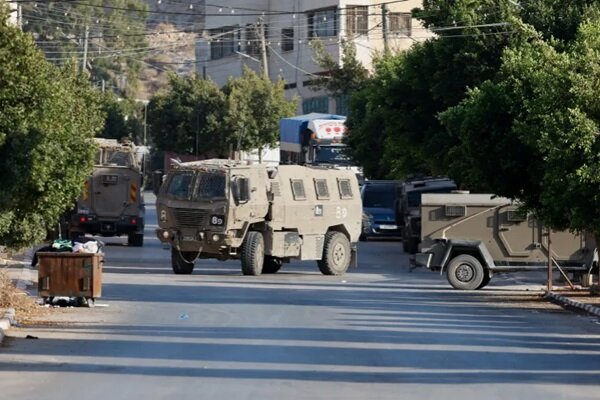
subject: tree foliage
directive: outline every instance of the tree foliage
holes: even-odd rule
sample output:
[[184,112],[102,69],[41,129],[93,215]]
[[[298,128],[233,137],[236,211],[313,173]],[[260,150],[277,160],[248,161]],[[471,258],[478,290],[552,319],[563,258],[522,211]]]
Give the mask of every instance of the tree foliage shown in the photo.
[[201,79],[197,76],[181,77],[171,75],[169,89],[156,95],[152,98],[148,107],[148,121],[154,144],[158,150],[169,151],[190,155],[207,154],[222,156],[226,154],[227,147],[224,141],[224,136],[223,122],[226,110],[226,98],[217,85],[213,81]]
[[[585,14],[573,41],[560,45],[559,49],[540,39],[506,51],[501,69],[496,79],[484,83],[481,87],[471,91],[467,99],[441,115],[441,120],[463,143],[461,156],[472,164],[468,170],[477,172],[463,177],[470,185],[521,200],[531,210],[553,227],[592,231],[600,238],[600,211],[597,206],[600,200],[600,102],[597,95],[600,91],[600,13],[588,11],[592,14]],[[500,155],[491,160],[488,150]]]
[[315,90],[324,90],[330,94],[337,97],[347,95],[363,87],[365,84],[369,75],[368,71],[357,57],[355,44],[351,41],[346,40],[342,40],[341,47],[342,52],[340,61],[333,57],[331,53],[326,50],[325,45],[322,41],[317,39],[310,42],[314,53],[314,59],[316,63],[325,73],[323,76],[315,78],[310,87]]
[[148,119],[154,143],[157,149],[172,151],[182,154],[208,155],[222,157],[228,156],[229,150],[250,150],[275,145],[279,137],[279,119],[293,114],[295,103],[285,99],[282,80],[274,83],[259,76],[250,69],[246,69],[241,77],[230,80],[221,91],[212,81],[202,79],[196,76],[186,77],[172,76],[169,89],[153,98],[149,106]]
[[[436,31],[436,37],[414,47],[405,53],[381,60],[364,88],[354,95],[349,123],[351,143],[358,159],[364,161],[367,174],[373,177],[401,177],[410,173],[448,174],[472,190],[490,192],[517,199],[552,227],[592,231],[600,239],[600,212],[597,207],[600,197],[600,55],[600,7],[596,1],[530,1],[526,2],[471,0],[426,0],[416,14],[426,26]],[[369,154],[370,148],[383,154]]]
[[293,115],[295,108],[295,101],[286,100],[284,92],[284,82],[280,80],[274,82],[259,76],[249,68],[245,68],[242,76],[238,78],[231,78],[223,89],[227,99],[227,110],[224,122],[227,130],[227,139],[234,149],[246,151],[254,149],[261,149],[265,146],[273,146],[279,141],[279,119]]
[[85,79],[76,73],[72,65],[59,70],[47,62],[29,35],[24,34],[14,27],[7,25],[5,7],[0,7],[0,106],[0,171],[0,245],[16,248],[31,245],[43,239],[48,229],[67,208],[71,207],[92,167],[94,148],[90,140],[101,127],[103,122],[96,93],[92,91]]

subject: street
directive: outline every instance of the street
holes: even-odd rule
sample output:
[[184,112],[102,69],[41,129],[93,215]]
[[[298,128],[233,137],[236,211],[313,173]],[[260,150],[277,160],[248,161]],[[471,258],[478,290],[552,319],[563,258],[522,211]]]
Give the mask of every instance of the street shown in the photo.
[[[126,247],[124,238],[106,239],[103,296],[98,302],[109,307],[60,309],[38,327],[12,329],[0,352],[0,397],[4,399],[168,399],[427,399],[431,398],[558,399],[597,399],[600,392],[600,326],[597,319],[569,312],[534,297],[544,280],[529,285],[509,277],[500,276],[482,291],[468,292],[453,291],[444,277],[421,268],[410,272],[408,260],[399,241],[371,241],[359,244],[359,267],[340,277],[321,275],[315,262],[291,262],[275,275],[241,276],[239,261],[197,260],[193,275],[173,275],[170,265],[170,254],[154,237],[156,218],[153,195],[147,194],[145,247]],[[501,301],[521,289],[519,302]],[[24,339],[28,334],[40,339]]]

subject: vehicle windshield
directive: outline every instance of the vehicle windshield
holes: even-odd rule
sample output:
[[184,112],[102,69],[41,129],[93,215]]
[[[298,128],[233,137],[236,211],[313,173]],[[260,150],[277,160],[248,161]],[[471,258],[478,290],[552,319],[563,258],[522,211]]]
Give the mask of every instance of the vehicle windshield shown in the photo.
[[184,200],[189,199],[191,190],[191,184],[193,179],[193,175],[190,171],[185,173],[178,173],[172,176],[169,182],[167,189],[167,195],[176,199]]
[[394,208],[394,204],[396,197],[396,185],[369,185],[364,188],[363,207],[370,208]]
[[426,193],[449,193],[456,189],[456,187],[443,187],[445,188],[429,189],[425,189],[418,191],[412,191],[407,193],[407,201],[408,207],[420,207],[421,203],[421,194]]
[[194,200],[205,200],[224,199],[226,196],[226,178],[224,173],[198,173],[196,188],[194,195]]
[[104,156],[104,164],[114,165],[118,166],[127,167],[131,167],[131,153],[122,151],[114,150],[106,150]]
[[351,160],[345,153],[346,149],[346,146],[317,146],[315,149],[315,161],[319,163],[338,164],[349,164]]

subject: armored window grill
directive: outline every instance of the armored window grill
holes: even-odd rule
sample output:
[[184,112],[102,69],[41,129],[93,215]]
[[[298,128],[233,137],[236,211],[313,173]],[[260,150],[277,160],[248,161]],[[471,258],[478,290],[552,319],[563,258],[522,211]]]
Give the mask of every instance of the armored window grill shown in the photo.
[[316,179],[314,180],[315,184],[315,189],[317,197],[317,199],[321,200],[322,199],[329,199],[329,192],[327,184],[327,180],[323,179]]
[[338,186],[340,194],[340,198],[343,199],[352,199],[353,197],[352,190],[350,182],[350,180],[346,179],[338,179]]
[[225,191],[226,187],[226,182],[225,175],[221,174],[209,173],[200,173],[197,179],[197,184],[196,188],[195,199],[205,199],[224,198],[226,195]]
[[271,190],[272,194],[274,197],[278,197],[281,196],[281,191],[279,182],[271,182]]
[[292,179],[291,182],[293,195],[295,200],[306,200],[306,196],[303,181],[301,180],[296,179]]
[[462,205],[446,205],[445,208],[445,216],[448,217],[462,217],[466,215],[466,206]]
[[527,218],[526,212],[523,210],[516,209],[518,210],[508,210],[506,214],[506,218],[508,222],[522,222],[526,220]]

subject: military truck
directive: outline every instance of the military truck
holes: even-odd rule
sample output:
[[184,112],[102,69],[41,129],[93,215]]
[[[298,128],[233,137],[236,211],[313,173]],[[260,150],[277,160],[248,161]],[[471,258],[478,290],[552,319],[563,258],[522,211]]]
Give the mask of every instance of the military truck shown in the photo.
[[140,160],[134,144],[128,141],[121,142],[111,139],[102,139],[96,138],[95,142],[98,147],[92,174],[85,182],[83,192],[77,200],[74,209],[68,215],[67,229],[70,237],[75,238],[84,234],[90,234],[104,236],[116,236],[127,235],[129,246],[143,246],[143,240],[145,208],[142,189],[143,179]]
[[[495,273],[547,269],[548,265],[548,230],[530,214],[523,212],[518,205],[505,198],[497,197],[490,194],[423,194],[421,203],[422,223],[421,227],[422,237],[420,252],[415,257],[415,263],[435,271],[446,272],[448,281],[455,289],[472,290],[479,289],[487,285]],[[595,244],[588,237],[566,231],[550,231],[550,248],[554,265],[558,265],[565,273],[582,274],[588,272],[593,264]]]
[[250,165],[230,160],[207,160],[180,164],[168,173],[157,195],[157,212],[160,226],[155,232],[161,242],[170,244],[172,268],[175,274],[191,274],[196,260],[210,258],[221,260],[240,259],[242,274],[249,275],[277,272],[283,264],[293,259],[316,260],[320,271],[326,275],[339,275],[345,273],[349,266],[356,266],[357,243],[361,228],[361,200],[356,176],[352,171],[290,165],[271,167],[261,164]]
[[422,194],[427,193],[448,193],[457,189],[456,183],[448,178],[437,178],[429,177],[425,178],[408,180],[401,185],[401,192],[399,198],[399,208],[397,211],[397,225],[402,227],[401,233],[403,244],[403,248],[406,253],[415,254],[418,250],[418,246],[421,236],[421,212],[420,207]]

